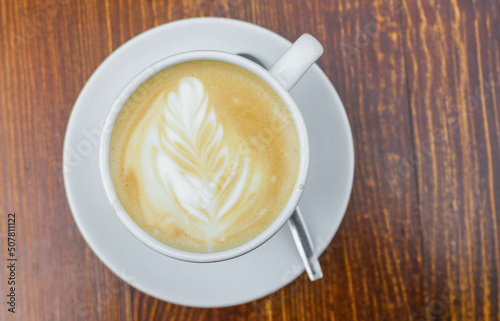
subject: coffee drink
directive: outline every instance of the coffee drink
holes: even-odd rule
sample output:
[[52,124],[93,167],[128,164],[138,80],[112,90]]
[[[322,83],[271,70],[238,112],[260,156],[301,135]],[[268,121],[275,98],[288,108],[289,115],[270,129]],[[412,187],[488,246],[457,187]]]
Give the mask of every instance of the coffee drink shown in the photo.
[[299,139],[292,117],[285,104],[271,86],[257,76],[243,68],[225,62],[202,60],[182,63],[160,71],[140,86],[125,103],[114,124],[110,142],[109,164],[111,179],[118,198],[128,214],[142,229],[163,243],[179,249],[194,252],[212,252],[226,250],[245,243],[263,232],[282,212],[295,186],[299,168]]

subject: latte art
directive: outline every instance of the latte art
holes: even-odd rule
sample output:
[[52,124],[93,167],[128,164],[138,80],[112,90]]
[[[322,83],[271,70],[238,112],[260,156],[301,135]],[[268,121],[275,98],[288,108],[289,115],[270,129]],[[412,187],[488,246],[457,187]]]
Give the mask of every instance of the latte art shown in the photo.
[[[165,190],[177,208],[177,214],[190,221],[212,237],[216,237],[228,227],[228,222],[222,220],[229,212],[236,213],[248,203],[259,187],[261,175],[253,169],[248,155],[240,155],[237,150],[231,150],[223,143],[224,133],[223,127],[219,122],[201,81],[193,77],[180,80],[178,93],[161,94],[154,104],[154,108],[162,112],[159,131],[152,128],[144,143],[149,152],[143,154],[142,166],[144,171],[147,167],[156,167],[155,177],[159,177]],[[152,154],[156,159],[150,159]]]
[[188,251],[203,252],[221,251],[240,245],[260,234],[279,216],[292,192],[298,172],[299,156],[298,138],[293,122],[285,104],[269,85],[245,69],[227,63],[211,61],[196,61],[181,64],[165,69],[145,82],[126,102],[115,123],[110,142],[110,173],[116,193],[125,210],[140,227],[165,244]]

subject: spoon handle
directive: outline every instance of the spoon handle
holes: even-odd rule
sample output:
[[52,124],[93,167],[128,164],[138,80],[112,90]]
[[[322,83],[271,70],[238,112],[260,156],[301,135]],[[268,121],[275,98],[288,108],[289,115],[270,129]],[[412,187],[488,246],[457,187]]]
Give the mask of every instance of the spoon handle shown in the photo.
[[317,280],[323,277],[322,270],[316,254],[314,248],[312,241],[299,208],[297,207],[288,222],[297,248],[300,255],[303,261],[308,275],[310,280],[313,281]]

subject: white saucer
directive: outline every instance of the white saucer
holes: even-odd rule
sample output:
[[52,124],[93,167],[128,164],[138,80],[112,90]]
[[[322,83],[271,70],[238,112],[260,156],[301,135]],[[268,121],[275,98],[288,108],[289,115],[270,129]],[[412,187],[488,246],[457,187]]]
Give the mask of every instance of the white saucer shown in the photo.
[[[208,49],[250,54],[258,58],[268,67],[292,44],[288,40],[264,28],[245,22],[221,18],[196,18],[169,23],[150,30],[134,38],[119,48],[105,60],[88,81],[75,104],[68,125],[64,145],[64,178],[67,196],[75,220],[83,236],[96,255],[117,275],[136,288],[159,299],[183,305],[198,307],[218,307],[242,304],[265,296],[288,284],[302,273],[304,269],[287,225],[269,241],[257,249],[241,257],[224,262],[204,264],[183,262],[158,254],[137,240],[118,220],[106,198],[98,171],[98,136],[109,108],[121,89],[139,72],[160,59],[183,51]],[[317,251],[321,253],[332,239],[340,224],[347,206],[351,190],[354,170],[354,154],[351,130],[343,105],[331,83],[318,66],[314,65],[291,92],[303,114],[309,133],[311,157],[309,177],[300,205]]]

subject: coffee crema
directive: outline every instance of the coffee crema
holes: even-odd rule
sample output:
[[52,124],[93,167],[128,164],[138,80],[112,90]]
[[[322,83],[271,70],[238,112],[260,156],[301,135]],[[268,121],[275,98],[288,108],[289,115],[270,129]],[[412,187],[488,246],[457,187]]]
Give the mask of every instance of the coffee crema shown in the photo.
[[244,68],[223,62],[203,60],[183,63],[168,68],[151,77],[136,90],[124,105],[117,118],[111,135],[109,161],[111,178],[117,195],[126,212],[145,231],[163,243],[182,250],[197,252],[212,252],[226,250],[245,243],[263,232],[281,213],[292,193],[299,170],[299,140],[291,114],[277,93],[264,81]]

